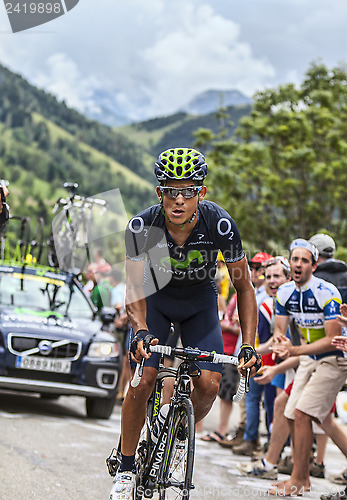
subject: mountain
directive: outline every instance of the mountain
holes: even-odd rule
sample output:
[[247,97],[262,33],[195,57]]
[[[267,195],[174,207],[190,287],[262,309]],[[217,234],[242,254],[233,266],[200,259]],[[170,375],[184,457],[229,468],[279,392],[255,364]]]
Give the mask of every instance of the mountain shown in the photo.
[[[86,116],[103,124],[114,127],[118,127],[143,121],[150,108],[150,103],[144,98],[138,97],[136,102],[130,103],[126,101],[122,92],[115,88],[113,91],[107,90],[98,90],[94,92],[90,99],[90,104],[83,110]],[[201,115],[208,114],[217,111],[221,105],[228,107],[233,106],[251,105],[252,100],[237,90],[209,90],[198,95],[181,108],[178,112],[182,111],[188,114]]]
[[11,196],[9,200],[14,213],[22,216],[30,214],[44,216],[46,220],[51,220],[54,201],[65,192],[62,188],[64,181],[78,182],[80,194],[88,196],[119,187],[126,209],[132,214],[155,200],[151,175],[145,164],[146,156],[137,145],[115,130],[91,120],[60,102],[53,96],[28,83],[25,79],[0,65],[0,176],[9,180],[11,184]]
[[182,111],[172,115],[157,118],[133,124],[117,129],[120,133],[125,135],[129,140],[135,143],[148,153],[149,157],[144,158],[146,165],[149,158],[150,158],[153,165],[153,158],[156,158],[160,152],[166,149],[179,146],[184,147],[192,147],[195,142],[194,132],[201,128],[210,129],[213,133],[218,134],[222,126],[227,124],[229,128],[229,134],[232,134],[236,127],[240,118],[250,113],[251,108],[250,104],[235,106],[229,106],[225,108],[225,115],[223,123],[219,119],[215,112],[202,115],[192,115]]
[[127,116],[127,112],[121,109],[117,102],[116,96],[104,91],[99,90],[94,92],[91,98],[93,105],[86,108],[84,112],[87,117],[91,119],[99,122],[105,125],[116,127],[125,125],[131,123],[131,118]]
[[198,95],[186,104],[182,109],[184,111],[188,113],[201,115],[210,113],[217,110],[222,105],[223,107],[238,106],[251,105],[252,100],[239,91],[237,90],[208,90]]
[[[52,218],[52,208],[57,198],[67,194],[62,187],[65,181],[79,183],[79,194],[88,196],[119,187],[127,211],[132,215],[155,201],[153,166],[154,160],[162,150],[179,145],[185,148],[194,145],[194,132],[200,128],[208,128],[217,134],[222,126],[215,112],[202,115],[194,115],[182,112],[120,127],[110,127],[90,119],[59,101],[52,95],[30,84],[19,75],[0,65],[0,177],[8,179],[11,184],[11,196],[9,200],[14,214],[22,216],[28,215],[43,216],[49,222]],[[239,106],[230,106],[225,109],[224,123],[234,122],[229,128],[231,134],[240,118],[250,112],[250,104]],[[108,96],[100,94],[99,99],[108,104]],[[116,105],[112,111],[118,112]]]

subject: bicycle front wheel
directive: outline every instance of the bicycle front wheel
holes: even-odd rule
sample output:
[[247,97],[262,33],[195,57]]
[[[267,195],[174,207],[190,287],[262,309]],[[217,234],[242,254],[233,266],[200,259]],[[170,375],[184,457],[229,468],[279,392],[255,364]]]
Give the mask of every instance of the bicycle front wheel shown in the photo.
[[195,443],[195,423],[193,406],[191,400],[187,398],[180,402],[174,411],[173,418],[173,423],[170,435],[168,436],[167,453],[164,459],[164,463],[162,467],[161,476],[159,483],[159,500],[174,500],[179,499],[188,500],[190,497],[190,492],[192,488],[192,478],[194,461]]

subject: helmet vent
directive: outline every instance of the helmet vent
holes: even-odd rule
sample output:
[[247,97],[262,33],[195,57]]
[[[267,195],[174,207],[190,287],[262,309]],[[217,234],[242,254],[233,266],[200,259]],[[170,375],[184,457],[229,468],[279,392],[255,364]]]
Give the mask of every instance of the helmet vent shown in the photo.
[[176,168],[176,172],[178,176],[181,176],[182,174],[182,168],[183,167],[179,166]]
[[181,164],[183,160],[182,156],[181,156],[177,158],[177,163],[180,164]]
[[181,149],[180,148],[177,152],[178,155],[183,155],[184,153],[185,152]]

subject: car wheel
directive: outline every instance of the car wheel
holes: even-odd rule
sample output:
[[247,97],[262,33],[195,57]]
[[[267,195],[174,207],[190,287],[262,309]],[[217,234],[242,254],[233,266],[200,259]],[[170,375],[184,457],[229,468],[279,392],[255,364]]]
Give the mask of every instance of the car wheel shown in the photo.
[[86,410],[88,418],[104,419],[108,419],[111,415],[115,404],[116,398],[114,395],[112,398],[86,398]]

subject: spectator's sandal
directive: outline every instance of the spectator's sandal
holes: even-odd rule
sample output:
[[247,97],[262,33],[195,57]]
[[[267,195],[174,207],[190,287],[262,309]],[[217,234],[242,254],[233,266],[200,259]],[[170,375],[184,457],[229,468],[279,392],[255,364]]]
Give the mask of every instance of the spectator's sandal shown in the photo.
[[200,439],[203,441],[208,442],[220,442],[225,436],[221,435],[219,432],[215,431],[203,435]]

